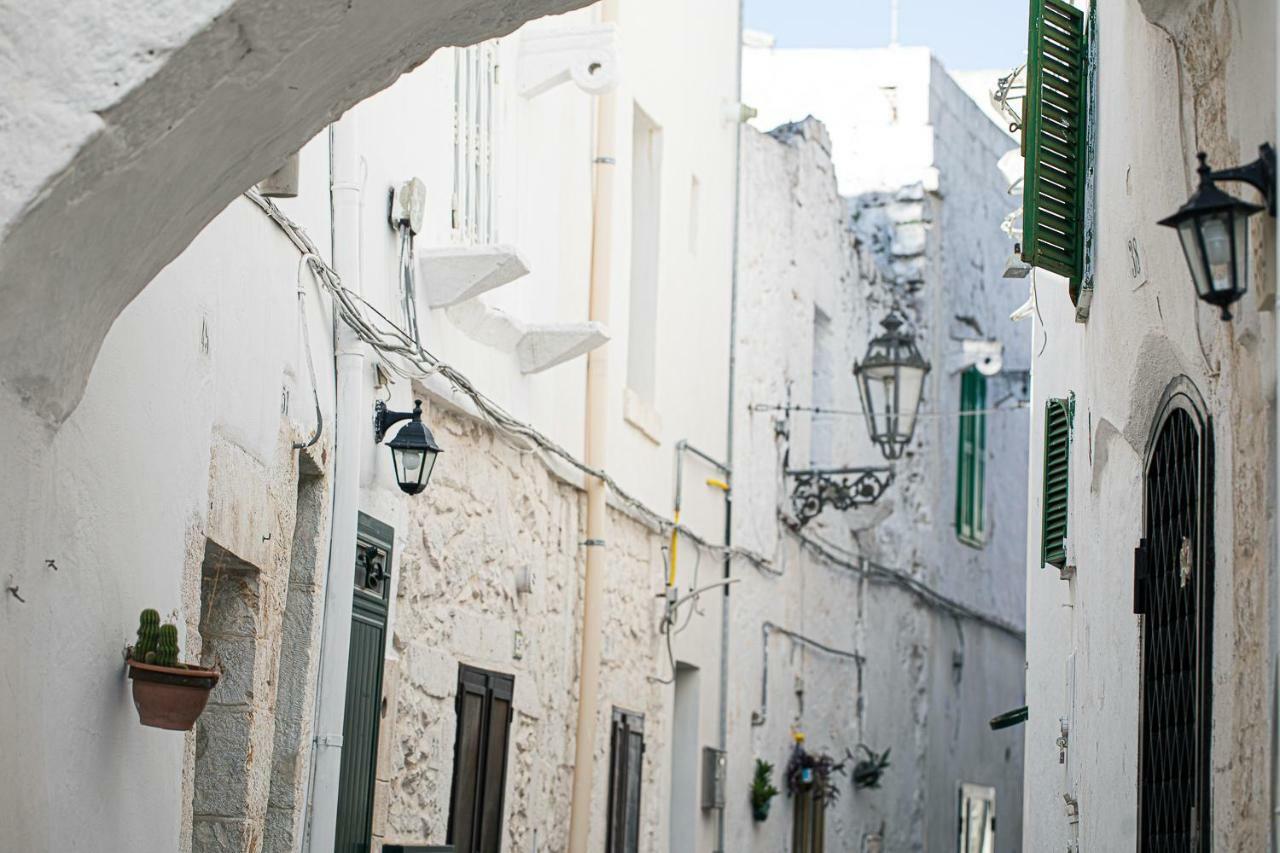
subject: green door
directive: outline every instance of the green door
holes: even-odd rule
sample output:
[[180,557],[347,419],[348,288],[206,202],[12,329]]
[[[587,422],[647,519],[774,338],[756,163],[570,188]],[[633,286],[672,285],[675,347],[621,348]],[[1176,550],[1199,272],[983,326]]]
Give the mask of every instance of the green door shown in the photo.
[[377,750],[381,712],[381,693],[389,595],[393,528],[361,513],[358,522],[357,556],[353,579],[354,588],[337,820],[335,853],[366,853],[370,851]]

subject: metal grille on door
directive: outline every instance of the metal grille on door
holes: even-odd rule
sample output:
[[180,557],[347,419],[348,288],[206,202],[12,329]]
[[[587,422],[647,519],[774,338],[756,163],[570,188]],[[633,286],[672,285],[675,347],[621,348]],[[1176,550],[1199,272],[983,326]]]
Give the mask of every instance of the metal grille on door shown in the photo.
[[1145,536],[1137,551],[1135,562],[1135,612],[1142,615],[1142,664],[1139,775],[1139,851],[1207,850],[1209,741],[1211,704],[1210,635],[1212,608],[1211,439],[1192,409],[1178,405],[1176,396],[1160,423],[1146,468]]

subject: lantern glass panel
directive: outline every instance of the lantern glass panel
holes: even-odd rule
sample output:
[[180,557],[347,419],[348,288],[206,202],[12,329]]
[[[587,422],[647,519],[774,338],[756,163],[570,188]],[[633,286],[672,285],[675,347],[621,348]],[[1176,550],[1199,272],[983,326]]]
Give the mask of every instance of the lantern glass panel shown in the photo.
[[414,448],[408,449],[392,448],[392,454],[396,478],[402,490],[410,494],[418,494],[424,489],[428,482],[438,454],[433,451]]
[[922,394],[924,377],[927,372],[925,368],[908,365],[904,365],[899,371],[898,391],[900,407],[897,434],[902,443],[909,441],[915,429],[918,410]]
[[1233,217],[1228,210],[1204,216],[1200,221],[1200,230],[1205,252],[1205,259],[1207,263],[1208,283],[1211,291],[1221,293],[1233,290],[1234,271],[1231,221]]
[[1178,225],[1178,232],[1188,266],[1192,274],[1194,284],[1198,294],[1203,298],[1209,291],[1209,276],[1201,246],[1198,219],[1190,216]]

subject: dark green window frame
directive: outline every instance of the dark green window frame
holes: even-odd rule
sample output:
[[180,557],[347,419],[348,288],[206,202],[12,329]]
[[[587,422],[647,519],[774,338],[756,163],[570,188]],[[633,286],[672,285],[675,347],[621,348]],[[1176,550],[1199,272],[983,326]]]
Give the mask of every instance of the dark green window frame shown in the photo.
[[640,849],[639,840],[641,816],[640,805],[643,770],[643,757],[645,752],[643,715],[614,707],[612,719],[610,776],[609,781],[606,844],[606,853],[636,853]]
[[976,547],[985,543],[985,481],[987,377],[971,366],[961,374],[956,515],[956,532],[961,542]]
[[1074,396],[1066,398],[1049,399],[1046,404],[1043,456],[1042,505],[1042,535],[1041,564],[1063,568],[1066,564],[1065,540],[1068,534],[1069,504],[1069,477],[1072,421],[1074,410]]

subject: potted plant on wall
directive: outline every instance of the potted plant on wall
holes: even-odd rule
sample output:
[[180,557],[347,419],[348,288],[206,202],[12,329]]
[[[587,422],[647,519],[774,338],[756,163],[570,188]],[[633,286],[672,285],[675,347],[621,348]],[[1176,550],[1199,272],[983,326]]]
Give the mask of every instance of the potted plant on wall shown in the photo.
[[768,818],[772,798],[780,792],[772,783],[773,764],[757,758],[755,765],[755,770],[751,786],[750,797],[752,816],[755,821],[762,822]]
[[171,730],[189,731],[206,706],[211,691],[220,678],[220,671],[182,663],[178,659],[179,653],[177,629],[173,624],[161,624],[156,609],[146,609],[141,612],[136,643],[128,650],[129,677],[132,681],[132,696],[142,725]]
[[852,752],[848,752],[848,760],[855,762],[851,774],[851,779],[856,789],[878,789],[884,770],[890,766],[889,757],[890,749],[888,748],[882,753],[878,753],[872,750],[864,744],[859,744],[858,748],[865,757],[857,759]]
[[793,795],[799,792],[812,790],[812,795],[815,800],[828,804],[834,802],[839,794],[834,777],[844,771],[845,762],[836,762],[833,757],[824,753],[810,753],[803,747],[804,737],[802,733],[795,733],[795,744],[785,774],[788,793]]

